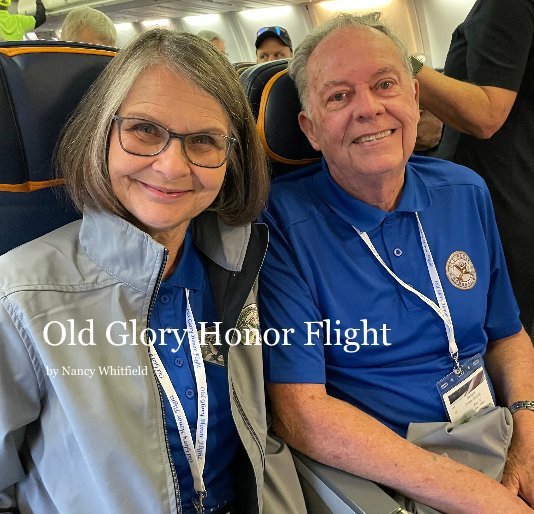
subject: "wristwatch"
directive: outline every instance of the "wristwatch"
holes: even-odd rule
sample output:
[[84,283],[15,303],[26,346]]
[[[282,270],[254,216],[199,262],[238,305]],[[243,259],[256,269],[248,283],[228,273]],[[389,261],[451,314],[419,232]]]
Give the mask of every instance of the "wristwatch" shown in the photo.
[[509,408],[511,414],[514,414],[516,411],[524,409],[534,411],[534,401],[517,401],[512,404]]
[[409,57],[412,69],[412,75],[415,77],[419,71],[420,71],[423,66],[423,62],[420,59],[413,55],[410,55]]

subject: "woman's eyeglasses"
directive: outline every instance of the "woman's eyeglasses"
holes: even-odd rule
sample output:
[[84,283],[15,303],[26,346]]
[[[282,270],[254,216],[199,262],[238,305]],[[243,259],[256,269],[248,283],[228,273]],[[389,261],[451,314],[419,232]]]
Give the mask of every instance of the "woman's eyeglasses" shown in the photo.
[[226,162],[232,145],[238,142],[235,138],[221,134],[201,133],[178,134],[157,123],[140,118],[126,117],[115,115],[112,119],[118,124],[119,143],[124,151],[131,154],[141,156],[153,156],[157,155],[166,149],[173,138],[181,141],[182,152],[191,164],[207,168],[218,168]]

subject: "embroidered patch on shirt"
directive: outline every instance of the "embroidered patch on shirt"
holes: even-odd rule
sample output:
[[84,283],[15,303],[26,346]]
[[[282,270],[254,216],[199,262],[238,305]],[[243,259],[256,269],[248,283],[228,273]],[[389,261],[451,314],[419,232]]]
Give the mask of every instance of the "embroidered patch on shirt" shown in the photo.
[[[258,345],[261,344],[261,339],[258,308],[256,304],[250,304],[242,310],[237,321],[235,329],[230,330],[227,334],[222,333],[221,325],[206,327],[202,330],[198,330],[198,336],[201,343],[201,348],[204,361],[223,366],[224,360],[222,350],[222,344],[227,344],[225,337],[229,338],[232,344]],[[219,335],[220,341],[218,342],[217,334]],[[240,339],[238,343],[236,338]]]
[[470,258],[464,251],[454,251],[449,257],[446,264],[446,274],[450,282],[459,289],[464,290],[468,290],[473,288],[477,280],[476,271]]
[[215,326],[207,327],[203,330],[197,330],[199,340],[201,343],[201,348],[203,359],[206,362],[222,366],[224,366],[224,359],[222,351],[222,345],[216,345],[217,341],[217,336],[216,334],[217,330]]
[[261,344],[261,340],[259,316],[257,304],[253,303],[246,306],[241,312],[237,322],[236,327],[241,333],[241,342],[245,344]]

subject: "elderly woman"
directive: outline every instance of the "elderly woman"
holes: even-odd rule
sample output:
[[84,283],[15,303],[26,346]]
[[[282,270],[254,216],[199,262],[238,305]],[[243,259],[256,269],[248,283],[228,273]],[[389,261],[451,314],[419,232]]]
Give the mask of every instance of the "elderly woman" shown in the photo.
[[247,103],[231,65],[216,49],[196,36],[159,30],[144,33],[110,63],[69,122],[58,147],[57,160],[72,200],[83,213],[83,218],[0,257],[0,511],[18,510],[22,513],[150,513],[305,512],[288,448],[267,434],[260,341],[240,336],[257,325],[255,282],[268,240],[265,227],[252,224],[265,200],[268,184],[266,164]]

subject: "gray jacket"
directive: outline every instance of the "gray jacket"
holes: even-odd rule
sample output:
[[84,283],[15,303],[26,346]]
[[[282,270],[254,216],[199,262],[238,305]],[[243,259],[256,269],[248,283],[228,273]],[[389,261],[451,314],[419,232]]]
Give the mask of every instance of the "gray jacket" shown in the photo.
[[[162,273],[165,249],[149,236],[117,216],[86,211],[84,218],[0,256],[0,512],[87,514],[121,513],[136,514],[180,513],[180,502],[175,473],[170,459],[160,390],[153,374],[141,331],[145,329]],[[267,433],[261,346],[240,344],[221,347],[228,372],[232,414],[242,443],[241,460],[237,465],[238,503],[232,512],[305,513],[305,509],[288,447]],[[212,213],[203,213],[193,222],[193,240],[204,255],[223,331],[258,324],[254,285],[265,252],[267,237],[265,226],[227,227]]]

